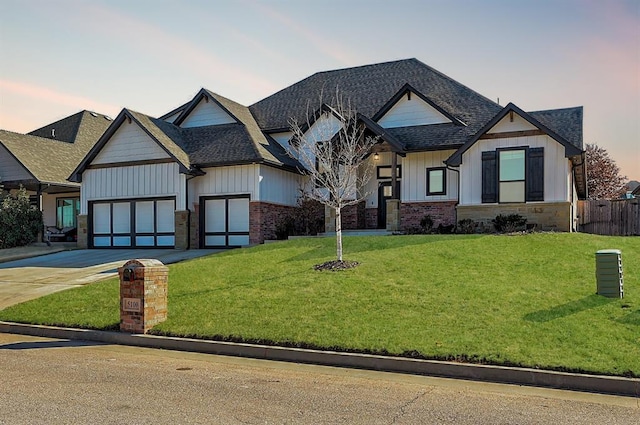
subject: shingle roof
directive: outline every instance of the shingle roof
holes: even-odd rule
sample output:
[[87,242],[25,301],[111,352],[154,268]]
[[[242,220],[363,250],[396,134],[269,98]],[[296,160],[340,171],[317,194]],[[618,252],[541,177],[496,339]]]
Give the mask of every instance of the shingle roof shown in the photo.
[[577,148],[583,151],[583,107],[573,107],[569,108],[529,112],[529,115],[536,119],[542,124],[555,132]]
[[[66,179],[97,141],[112,121],[106,119],[104,115],[97,114],[87,111],[82,111],[78,113],[33,131],[27,135],[8,131],[0,130],[0,142],[39,182],[69,186],[74,185]],[[55,138],[51,138],[52,131],[55,127]]]
[[335,95],[336,89],[346,98],[348,97],[358,112],[368,117],[373,117],[399,91],[408,84],[439,107],[468,126],[467,133],[472,134],[499,111],[501,107],[492,101],[414,58],[396,61],[317,73],[258,102],[249,108],[264,131],[275,131],[289,128],[289,119],[296,119],[300,122],[304,122],[308,104],[313,108],[320,103],[320,94],[330,98]]

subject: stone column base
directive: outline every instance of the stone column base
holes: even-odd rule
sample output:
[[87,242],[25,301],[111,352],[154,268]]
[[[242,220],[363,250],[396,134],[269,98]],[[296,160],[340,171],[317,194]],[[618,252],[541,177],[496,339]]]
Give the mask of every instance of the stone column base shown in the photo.
[[396,199],[388,199],[386,202],[386,231],[400,231],[400,200]]
[[80,249],[88,249],[88,216],[81,214],[77,216],[77,247]]

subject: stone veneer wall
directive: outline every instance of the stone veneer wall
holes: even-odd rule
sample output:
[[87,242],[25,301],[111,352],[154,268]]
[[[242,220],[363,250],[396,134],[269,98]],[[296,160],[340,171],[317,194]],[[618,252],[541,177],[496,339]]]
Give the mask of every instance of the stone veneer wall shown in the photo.
[[499,204],[465,206],[458,205],[457,209],[458,213],[458,220],[467,219],[471,219],[482,224],[484,226],[493,229],[491,221],[499,214],[507,215],[510,214],[519,214],[527,218],[527,223],[536,225],[536,229],[541,230],[550,230],[568,232],[572,231],[571,202],[553,202],[551,203]]
[[189,236],[189,226],[188,222],[189,216],[189,212],[185,210],[180,211],[175,211],[175,225],[175,240],[174,245],[175,249],[185,250],[188,248]]
[[250,230],[250,244],[259,244],[268,239],[276,239],[275,230],[278,219],[292,213],[296,207],[275,204],[263,202],[250,202],[249,212]]
[[80,249],[88,249],[88,215],[77,215],[77,247]]
[[199,210],[199,204],[195,203],[193,205],[193,209],[191,213],[190,224],[190,249],[196,249],[201,248],[200,243],[200,224],[199,219],[200,215]]
[[444,201],[442,202],[428,202],[402,203],[400,209],[401,228],[404,229],[419,227],[421,219],[428,215],[432,218],[435,227],[441,224],[446,225],[456,224],[456,201]]

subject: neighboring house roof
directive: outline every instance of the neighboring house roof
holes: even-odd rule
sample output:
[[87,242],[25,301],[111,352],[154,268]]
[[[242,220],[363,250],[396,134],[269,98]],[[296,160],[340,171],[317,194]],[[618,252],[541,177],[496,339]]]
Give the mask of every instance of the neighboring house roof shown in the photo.
[[[502,108],[499,105],[438,71],[415,59],[406,59],[397,61],[317,73],[262,100],[249,107],[259,125],[267,132],[286,131],[289,127],[289,118],[304,123],[309,106],[313,109],[323,101],[325,102],[335,95],[337,90],[345,99],[349,99],[353,107],[364,116],[373,117],[389,105],[392,99],[410,88],[446,115],[467,126],[465,132],[469,135],[473,134]],[[322,92],[325,99],[320,99]]]
[[70,173],[83,158],[107,128],[112,121],[105,116],[88,111],[82,111],[75,114],[31,132],[27,135],[4,130],[0,130],[0,142],[9,152],[29,173],[34,178],[30,181],[19,182],[26,186],[33,186],[38,184],[74,187],[78,186],[66,180]]
[[[582,107],[570,108],[555,110],[551,110],[528,113],[519,108],[511,102],[497,114],[490,120],[472,137],[451,156],[446,162],[448,165],[457,166],[462,163],[462,155],[472,146],[488,131],[493,127],[510,112],[514,112],[565,147],[565,157],[571,157],[583,154],[582,145]],[[556,129],[565,134],[569,135],[569,140],[558,133]],[[577,134],[572,134],[571,129],[580,128]]]
[[640,185],[638,185],[632,192],[631,191],[632,195],[639,197],[640,195]]

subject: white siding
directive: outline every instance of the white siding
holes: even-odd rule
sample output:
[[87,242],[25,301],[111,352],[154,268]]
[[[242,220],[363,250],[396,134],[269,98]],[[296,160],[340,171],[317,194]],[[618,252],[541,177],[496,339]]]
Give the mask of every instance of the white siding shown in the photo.
[[259,185],[260,165],[240,165],[236,166],[205,168],[205,176],[199,176],[190,181],[189,196],[189,206],[199,202],[199,196],[209,196],[237,194],[250,194],[251,201],[259,199]]
[[309,129],[304,134],[305,138],[311,142],[320,142],[330,140],[342,126],[341,121],[332,114],[326,113],[313,123]]
[[108,168],[89,169],[84,172],[81,193],[81,214],[87,214],[87,202],[95,200],[128,199],[133,199],[150,197],[171,196],[176,196],[176,210],[185,210],[184,195],[186,176],[179,173],[179,166],[175,163],[163,163],[132,166]]
[[511,121],[511,113],[509,113],[490,129],[487,133],[501,133],[506,132],[519,131],[536,130],[537,128],[517,114],[513,112],[513,121]]
[[203,98],[182,122],[181,127],[186,128],[207,126],[214,125],[234,123],[237,121],[231,116],[214,101],[210,99],[207,103]]
[[290,132],[270,133],[272,134],[268,134],[274,139],[282,146],[286,149],[289,149],[289,141],[294,133]]
[[297,200],[303,185],[303,176],[296,173],[289,172],[263,165],[260,168],[259,185],[260,201],[268,202],[285,205],[293,206],[297,205]]
[[181,113],[183,111],[179,111],[163,120],[169,123],[173,123],[178,117]]
[[427,168],[432,168],[445,167],[444,161],[456,151],[453,150],[442,151],[422,152],[407,155],[403,160],[403,165],[402,169],[403,177],[401,185],[401,198],[402,202],[420,202],[443,201],[455,201],[458,197],[458,173],[451,170],[446,170],[446,180],[445,195],[426,196],[426,172]]
[[418,96],[412,93],[409,101],[407,93],[394,105],[391,108],[383,117],[378,120],[378,124],[384,128],[390,128],[410,126],[434,124],[452,122],[448,118],[430,105]]
[[25,180],[32,178],[32,177],[23,165],[14,158],[4,146],[0,145],[0,181]]
[[482,162],[481,157],[482,151],[491,151],[498,148],[517,147],[544,147],[544,202],[570,201],[570,167],[568,159],[564,155],[564,147],[546,135],[537,136],[510,138],[480,140],[476,143],[463,154],[460,170],[461,178],[461,190],[460,205],[476,205],[481,204],[482,186]]
[[92,162],[92,164],[102,164],[124,162],[128,162],[138,160],[161,159],[169,158],[169,155],[142,129],[134,122],[129,123],[125,121],[108,141]]

